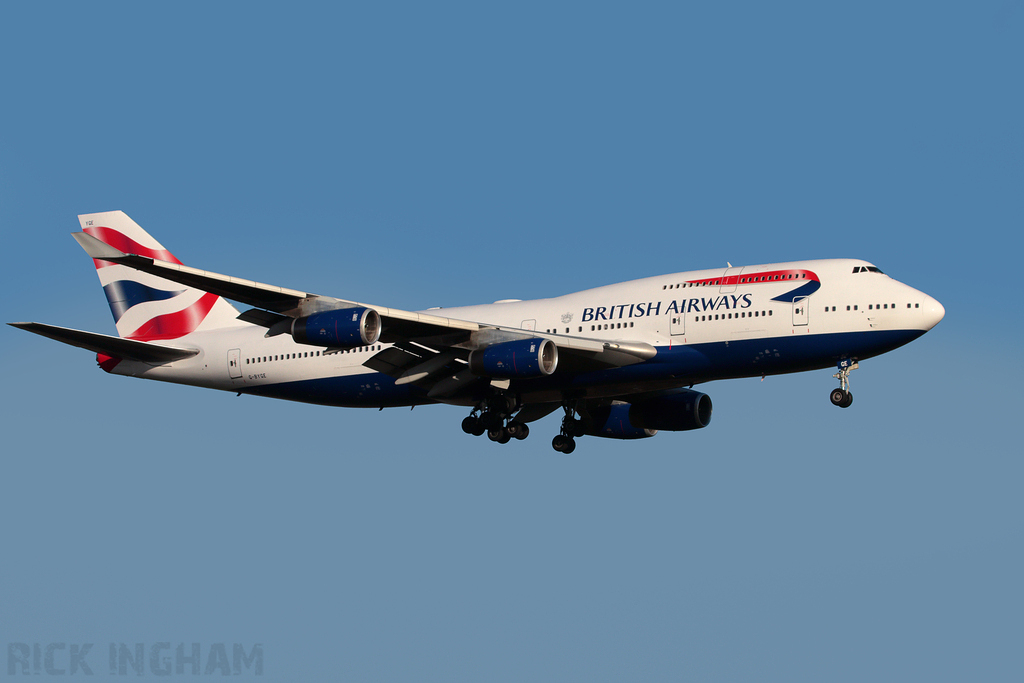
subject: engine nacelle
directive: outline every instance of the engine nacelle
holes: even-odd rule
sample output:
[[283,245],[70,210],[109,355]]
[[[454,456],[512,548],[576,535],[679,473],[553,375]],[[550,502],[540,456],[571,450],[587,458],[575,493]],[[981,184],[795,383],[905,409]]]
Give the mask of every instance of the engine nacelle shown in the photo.
[[557,367],[558,357],[557,347],[551,340],[536,338],[494,344],[471,352],[468,366],[474,374],[489,377],[514,379],[539,377],[552,374]]
[[617,403],[591,411],[589,427],[586,431],[588,435],[606,438],[625,439],[634,439],[647,438],[655,435],[657,430],[633,426],[630,417],[630,410],[632,406],[628,403]]
[[684,431],[706,427],[710,423],[713,407],[709,395],[690,390],[684,390],[679,392],[634,403],[629,410],[629,421],[637,427],[667,431]]
[[653,436],[659,431],[684,431],[706,427],[711,422],[712,404],[710,397],[705,394],[690,390],[683,391],[634,403],[618,403],[590,410],[590,425],[586,432],[589,435],[607,438],[634,439]]
[[363,307],[356,307],[328,311],[294,319],[291,328],[291,335],[298,343],[327,347],[352,348],[373,344],[379,339],[381,328],[380,316],[375,310]]

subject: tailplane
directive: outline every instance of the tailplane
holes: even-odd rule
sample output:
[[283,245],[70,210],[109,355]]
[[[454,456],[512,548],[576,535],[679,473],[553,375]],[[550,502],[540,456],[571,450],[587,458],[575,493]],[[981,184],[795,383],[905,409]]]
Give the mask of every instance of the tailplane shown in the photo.
[[[142,341],[177,339],[197,331],[244,325],[237,317],[239,312],[224,299],[214,294],[186,286],[112,262],[93,259],[120,337]],[[122,211],[79,215],[82,231],[118,250],[176,264],[182,263]]]

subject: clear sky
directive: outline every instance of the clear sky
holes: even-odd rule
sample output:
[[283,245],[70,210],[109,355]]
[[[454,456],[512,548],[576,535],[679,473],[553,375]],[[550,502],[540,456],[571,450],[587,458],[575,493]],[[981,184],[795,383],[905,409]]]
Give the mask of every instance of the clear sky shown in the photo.
[[421,681],[907,681],[1020,680],[1024,565],[1020,252],[1024,208],[1024,5],[1014,0],[970,2],[768,3],[351,3],[7,3],[0,13],[0,220],[4,239],[3,322],[33,320],[112,334],[115,329],[91,263],[71,238],[79,213],[123,209],[189,265],[299,289],[408,309],[548,296],[639,277],[690,269],[825,257],[861,257],[945,304],[946,319],[928,335],[853,372],[854,407],[842,411],[830,405],[831,371],[704,385],[716,404],[710,428],[627,443],[585,437],[571,457],[551,451],[557,417],[536,423],[529,441],[502,446],[461,433],[462,409],[441,406],[379,412],[322,408],[107,376],[89,353],[5,327],[0,332],[3,549],[0,564],[0,657],[11,643],[76,645],[92,643],[91,670],[106,677],[109,643],[202,643],[204,660],[215,643],[263,644],[266,680]]

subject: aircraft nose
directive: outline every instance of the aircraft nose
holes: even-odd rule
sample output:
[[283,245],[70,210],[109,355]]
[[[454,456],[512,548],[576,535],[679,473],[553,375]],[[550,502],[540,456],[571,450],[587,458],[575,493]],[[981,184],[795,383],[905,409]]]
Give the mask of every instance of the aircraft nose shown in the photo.
[[926,295],[926,299],[922,306],[924,314],[926,329],[930,330],[942,320],[945,314],[945,310],[942,304],[932,297]]

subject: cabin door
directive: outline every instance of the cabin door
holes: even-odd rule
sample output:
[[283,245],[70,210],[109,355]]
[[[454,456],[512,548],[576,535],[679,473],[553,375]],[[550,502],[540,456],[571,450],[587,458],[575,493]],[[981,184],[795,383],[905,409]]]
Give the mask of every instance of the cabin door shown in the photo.
[[793,302],[793,326],[804,326],[808,325],[808,315],[809,297],[796,297]]
[[240,362],[240,349],[232,349],[228,351],[228,366],[229,376],[233,379],[238,379],[242,377],[242,372]]

